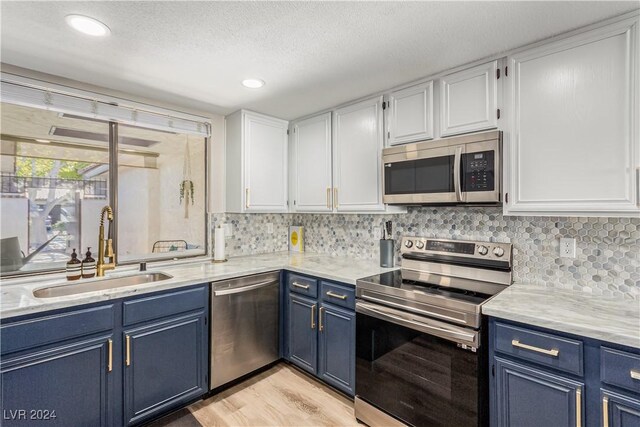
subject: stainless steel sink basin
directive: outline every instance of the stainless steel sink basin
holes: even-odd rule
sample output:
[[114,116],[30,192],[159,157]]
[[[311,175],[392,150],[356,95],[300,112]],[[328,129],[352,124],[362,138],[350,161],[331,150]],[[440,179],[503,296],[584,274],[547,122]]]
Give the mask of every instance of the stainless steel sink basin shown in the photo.
[[33,295],[38,298],[47,298],[65,296],[110,289],[155,282],[171,279],[173,276],[159,272],[154,273],[148,273],[102,279],[83,282],[72,282],[67,284],[42,288],[34,290]]

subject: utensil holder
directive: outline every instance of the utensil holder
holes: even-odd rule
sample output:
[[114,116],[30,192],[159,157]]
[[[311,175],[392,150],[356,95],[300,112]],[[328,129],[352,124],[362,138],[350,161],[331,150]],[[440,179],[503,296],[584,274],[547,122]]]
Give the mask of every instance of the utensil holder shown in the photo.
[[394,266],[395,250],[394,251],[395,244],[395,240],[391,239],[380,239],[380,266],[386,268],[390,268]]

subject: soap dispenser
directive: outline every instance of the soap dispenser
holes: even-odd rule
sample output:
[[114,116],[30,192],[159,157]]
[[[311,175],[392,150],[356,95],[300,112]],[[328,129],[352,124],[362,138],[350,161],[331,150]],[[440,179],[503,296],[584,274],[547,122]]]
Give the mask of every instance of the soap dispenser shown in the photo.
[[66,267],[66,277],[69,281],[73,280],[77,280],[81,278],[82,274],[82,270],[81,261],[77,257],[76,249],[74,248],[71,255],[71,259],[67,262]]
[[93,278],[96,274],[96,259],[92,258],[92,254],[88,246],[85,259],[82,262],[82,278]]

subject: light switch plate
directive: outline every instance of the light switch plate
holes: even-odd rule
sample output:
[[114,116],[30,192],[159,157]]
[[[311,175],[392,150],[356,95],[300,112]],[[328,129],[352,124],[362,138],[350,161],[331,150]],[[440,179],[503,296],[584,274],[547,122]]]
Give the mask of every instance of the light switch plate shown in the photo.
[[573,238],[560,238],[560,258],[576,258],[576,240]]
[[274,228],[273,223],[267,223],[266,225],[267,233],[269,234],[273,234],[274,232]]
[[226,223],[222,225],[225,231],[225,239],[233,236],[233,229],[232,224]]

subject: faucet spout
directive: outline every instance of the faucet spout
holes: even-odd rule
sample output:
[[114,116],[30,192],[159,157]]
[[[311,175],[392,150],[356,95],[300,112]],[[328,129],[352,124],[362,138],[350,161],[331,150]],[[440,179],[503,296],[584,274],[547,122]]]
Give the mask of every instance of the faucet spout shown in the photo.
[[[113,248],[113,244],[111,236],[111,225],[114,218],[114,214],[112,209],[110,206],[106,206],[101,209],[98,242],[98,258],[96,262],[96,275],[99,277],[103,277],[106,270],[114,269],[116,265],[116,257]],[[104,227],[105,215],[109,223],[109,230],[108,237],[105,241]],[[105,264],[105,257],[109,257],[109,262]]]

